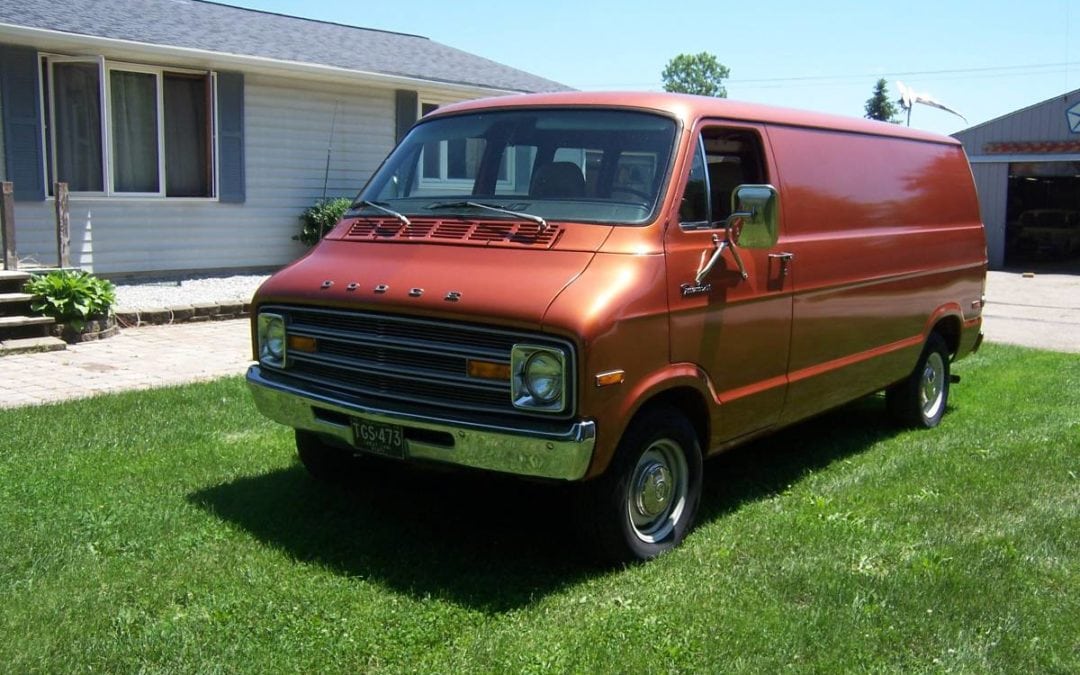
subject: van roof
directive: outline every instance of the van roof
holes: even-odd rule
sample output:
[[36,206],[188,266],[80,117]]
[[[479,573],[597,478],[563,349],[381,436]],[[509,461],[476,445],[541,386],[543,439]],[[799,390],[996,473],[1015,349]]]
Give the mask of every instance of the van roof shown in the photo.
[[711,117],[732,120],[826,129],[956,145],[961,144],[954,138],[885,122],[763,105],[705,96],[655,92],[561,92],[548,94],[534,94],[503,96],[470,101],[446,106],[439,109],[433,115],[450,114],[478,110],[530,107],[609,107],[656,111],[673,116],[688,126],[698,119]]

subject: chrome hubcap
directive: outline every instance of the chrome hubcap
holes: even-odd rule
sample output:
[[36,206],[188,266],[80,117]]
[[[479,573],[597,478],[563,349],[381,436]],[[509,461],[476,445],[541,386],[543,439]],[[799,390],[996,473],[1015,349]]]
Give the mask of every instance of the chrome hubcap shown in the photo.
[[688,472],[685,457],[678,444],[668,439],[662,439],[653,443],[642,455],[635,466],[628,488],[627,509],[631,527],[638,538],[649,543],[655,543],[669,536],[684,512],[688,487]]
[[935,351],[929,354],[925,364],[920,386],[920,400],[922,411],[925,417],[930,418],[936,416],[939,411],[944,399],[945,369],[944,362],[941,354]]
[[637,495],[636,506],[639,514],[651,518],[658,516],[666,509],[669,503],[672,491],[670,471],[664,466],[658,463],[654,463],[642,470],[636,490]]

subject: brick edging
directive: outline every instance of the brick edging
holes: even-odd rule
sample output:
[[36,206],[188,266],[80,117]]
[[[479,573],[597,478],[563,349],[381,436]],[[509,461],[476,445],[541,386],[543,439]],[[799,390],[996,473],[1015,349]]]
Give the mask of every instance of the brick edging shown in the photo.
[[230,302],[220,303],[197,303],[186,305],[179,305],[162,308],[119,309],[115,311],[116,321],[125,328],[149,325],[159,325],[243,318],[250,315],[250,303]]

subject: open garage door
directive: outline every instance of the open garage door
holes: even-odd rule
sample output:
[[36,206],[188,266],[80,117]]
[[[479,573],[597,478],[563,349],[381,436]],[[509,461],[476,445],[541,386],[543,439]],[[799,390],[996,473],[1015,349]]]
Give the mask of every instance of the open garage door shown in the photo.
[[1006,215],[1005,264],[1010,267],[1021,266],[1049,267],[1080,274],[1080,162],[1031,162],[1009,164],[1008,190]]

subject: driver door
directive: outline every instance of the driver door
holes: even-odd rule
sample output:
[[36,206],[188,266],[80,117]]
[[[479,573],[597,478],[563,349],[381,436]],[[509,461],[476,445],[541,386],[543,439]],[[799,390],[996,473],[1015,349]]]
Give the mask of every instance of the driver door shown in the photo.
[[695,282],[696,271],[714,252],[713,234],[725,237],[722,221],[730,214],[732,190],[739,184],[776,184],[776,177],[771,170],[765,129],[755,125],[703,125],[698,131],[693,163],[683,181],[683,195],[678,222],[669,223],[665,236],[671,355],[672,362],[696,363],[707,373],[718,408],[714,413],[712,447],[776,424],[784,407],[793,307],[792,261],[785,252],[782,220],[779,240],[772,249],[737,248],[748,277],[744,280],[730,249],[699,284]]

